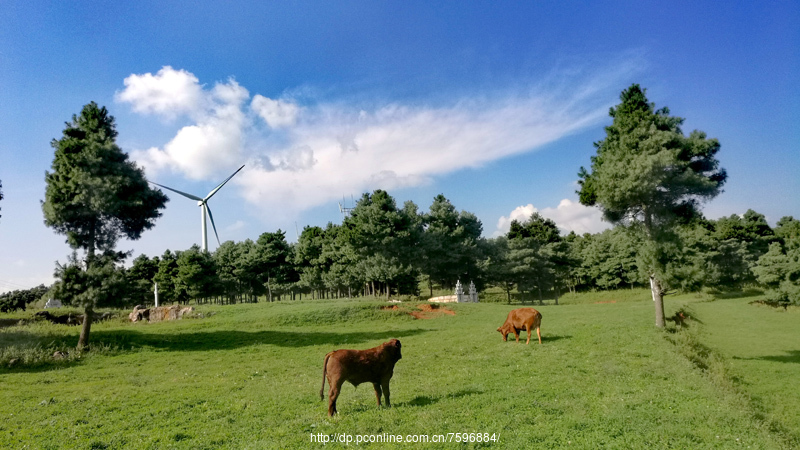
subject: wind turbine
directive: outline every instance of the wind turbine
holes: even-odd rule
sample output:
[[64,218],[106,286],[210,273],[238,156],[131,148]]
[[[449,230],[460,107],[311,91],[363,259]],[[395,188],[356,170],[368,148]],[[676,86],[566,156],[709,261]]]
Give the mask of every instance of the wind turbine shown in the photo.
[[202,248],[204,252],[208,252],[207,237],[207,231],[206,214],[211,221],[218,243],[220,243],[216,228],[210,208],[206,202],[217,192],[234,176],[245,166],[243,165],[209,193],[205,198],[201,198],[163,185],[150,181],[151,183],[179,194],[190,199],[198,201],[198,205],[201,209]]

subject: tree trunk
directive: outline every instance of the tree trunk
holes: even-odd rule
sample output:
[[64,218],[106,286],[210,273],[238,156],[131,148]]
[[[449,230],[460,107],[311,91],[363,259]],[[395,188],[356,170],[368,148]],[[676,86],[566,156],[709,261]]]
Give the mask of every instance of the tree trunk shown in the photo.
[[651,293],[653,298],[655,309],[655,324],[657,328],[665,328],[665,323],[663,299],[663,294],[659,280],[655,276],[653,273],[650,276]]
[[93,313],[93,309],[90,305],[84,308],[84,318],[79,339],[77,346],[77,350],[88,350],[89,337]]
[[[90,299],[90,303],[84,309],[84,319],[81,330],[77,347],[78,350],[88,350],[88,348],[93,311],[93,303],[95,299]],[[95,261],[95,242],[96,220],[93,220],[90,235],[90,241],[87,250],[87,268],[86,266],[87,273],[93,268]]]

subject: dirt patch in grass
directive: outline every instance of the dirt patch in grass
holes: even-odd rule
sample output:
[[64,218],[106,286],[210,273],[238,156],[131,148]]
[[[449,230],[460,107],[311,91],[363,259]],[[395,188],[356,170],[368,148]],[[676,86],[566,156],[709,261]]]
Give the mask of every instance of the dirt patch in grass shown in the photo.
[[456,315],[455,311],[449,309],[445,307],[435,304],[421,304],[417,306],[418,311],[411,311],[409,314],[418,319],[430,319],[442,316],[443,314],[452,315]]
[[384,311],[398,311],[409,314],[416,319],[431,319],[443,316],[444,315],[455,315],[456,312],[443,306],[436,304],[430,304],[424,303],[416,306],[412,310],[408,307],[395,305],[389,306],[382,306],[380,309]]

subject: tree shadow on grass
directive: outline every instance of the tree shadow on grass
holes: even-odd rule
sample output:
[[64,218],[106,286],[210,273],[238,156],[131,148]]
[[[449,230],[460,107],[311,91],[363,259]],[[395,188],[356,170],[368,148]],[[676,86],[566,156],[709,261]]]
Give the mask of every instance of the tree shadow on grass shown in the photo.
[[778,362],[785,363],[800,363],[800,350],[789,351],[786,355],[765,356],[745,358],[734,356],[733,359],[742,360],[758,360]]
[[424,395],[415,397],[409,401],[396,404],[396,406],[406,406],[415,407],[428,406],[444,399],[455,399],[476,394],[481,394],[483,391],[472,389],[464,389],[451,394],[447,394],[439,396],[430,396]]
[[[165,351],[188,351],[231,350],[256,345],[273,345],[281,347],[296,348],[319,345],[331,346],[330,350],[345,348],[353,348],[364,349],[364,342],[385,341],[394,338],[400,339],[429,331],[424,329],[399,330],[395,331],[338,333],[332,332],[298,332],[265,330],[251,332],[232,330],[226,330],[164,334],[152,333],[145,331],[125,329],[126,330],[101,330],[93,331],[90,336],[90,353],[93,346],[101,354],[111,355],[136,349],[150,348]],[[6,365],[0,366],[0,372],[43,372],[82,364],[83,359],[68,355],[66,359],[57,359],[50,357],[48,352],[31,364],[17,363],[10,367]],[[60,336],[49,344],[69,347],[67,353],[71,354],[77,342],[77,336]],[[19,332],[26,335],[30,338],[30,333]]]
[[92,341],[96,344],[108,345],[125,350],[148,347],[168,351],[185,351],[228,350],[257,345],[273,345],[293,348],[320,345],[346,347],[377,340],[385,341],[394,338],[401,338],[425,332],[425,330],[413,329],[396,331],[339,333],[331,332],[262,330],[253,332],[232,330],[226,330],[163,334],[157,334],[134,330],[97,331],[92,333]]

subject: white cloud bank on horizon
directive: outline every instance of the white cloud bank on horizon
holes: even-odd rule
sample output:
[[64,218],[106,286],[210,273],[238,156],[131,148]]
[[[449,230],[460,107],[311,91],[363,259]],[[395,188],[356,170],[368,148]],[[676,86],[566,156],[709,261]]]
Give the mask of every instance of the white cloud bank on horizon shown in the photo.
[[539,210],[531,204],[517,207],[507,216],[501,216],[497,223],[497,229],[492,236],[496,237],[509,233],[511,221],[526,222],[534,212],[538,212],[541,216],[553,220],[562,232],[567,233],[573,231],[577,234],[591,233],[595,234],[611,227],[610,223],[602,221],[602,212],[597,208],[584,206],[577,202],[567,199],[563,199],[556,208],[549,207]]
[[189,72],[165,66],[155,74],[132,74],[124,80],[125,89],[116,93],[116,101],[130,104],[134,112],[157,115],[167,120],[185,116],[193,123],[178,130],[174,138],[161,147],[132,152],[132,157],[151,174],[167,170],[198,180],[223,176],[244,162],[248,165],[234,180],[246,200],[267,210],[281,210],[286,217],[339,198],[343,193],[364,192],[379,188],[388,190],[425,184],[434,177],[530,151],[597,123],[605,118],[623,79],[631,74],[633,65],[615,64],[612,69],[594,72],[590,77],[580,75],[554,76],[540,86],[501,89],[435,106],[393,102],[365,110],[343,101],[300,104],[293,98],[271,99],[257,94],[250,100],[250,92],[231,79],[208,88]]

